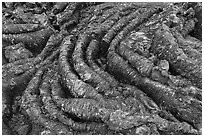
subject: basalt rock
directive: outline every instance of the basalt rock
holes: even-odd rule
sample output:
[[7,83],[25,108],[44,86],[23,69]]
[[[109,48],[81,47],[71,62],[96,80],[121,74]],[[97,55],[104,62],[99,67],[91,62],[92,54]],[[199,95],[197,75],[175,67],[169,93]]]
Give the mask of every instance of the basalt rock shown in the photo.
[[176,3],[158,2],[131,2],[127,3],[121,2],[112,3],[92,2],[2,2],[2,107],[2,133],[9,135],[119,135],[183,135],[187,134],[194,135],[201,134],[202,124],[202,24],[202,4],[195,2],[180,2]]

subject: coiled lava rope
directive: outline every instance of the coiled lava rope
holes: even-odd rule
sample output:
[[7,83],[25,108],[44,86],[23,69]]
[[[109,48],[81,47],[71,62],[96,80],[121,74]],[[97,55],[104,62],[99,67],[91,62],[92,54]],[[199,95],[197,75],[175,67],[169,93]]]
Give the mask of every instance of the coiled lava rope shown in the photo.
[[166,3],[133,2],[129,3],[118,2],[114,3],[90,2],[2,2],[2,9],[2,108],[2,134],[35,135],[116,135],[122,134],[127,135],[160,135],[201,134],[202,124],[202,37],[201,29],[202,4],[194,2]]

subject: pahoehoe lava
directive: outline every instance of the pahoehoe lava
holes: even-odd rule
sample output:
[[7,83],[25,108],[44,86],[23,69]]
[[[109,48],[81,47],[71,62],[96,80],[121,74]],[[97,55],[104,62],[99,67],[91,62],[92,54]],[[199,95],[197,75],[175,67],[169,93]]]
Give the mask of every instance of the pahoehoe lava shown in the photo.
[[177,2],[173,3],[163,2],[116,2],[112,3],[96,2],[2,2],[2,134],[9,135],[122,135],[178,135],[189,134],[193,135],[202,134],[202,55],[202,3],[196,2]]

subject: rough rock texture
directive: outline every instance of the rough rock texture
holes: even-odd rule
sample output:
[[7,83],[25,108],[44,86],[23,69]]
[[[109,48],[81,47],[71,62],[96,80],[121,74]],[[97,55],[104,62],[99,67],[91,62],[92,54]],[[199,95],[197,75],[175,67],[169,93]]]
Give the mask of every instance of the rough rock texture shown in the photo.
[[202,28],[202,4],[194,2],[167,3],[163,2],[150,3],[144,2],[127,3],[75,2],[2,2],[2,9],[2,123],[2,134],[13,135],[119,135],[166,135],[201,134],[202,124]]

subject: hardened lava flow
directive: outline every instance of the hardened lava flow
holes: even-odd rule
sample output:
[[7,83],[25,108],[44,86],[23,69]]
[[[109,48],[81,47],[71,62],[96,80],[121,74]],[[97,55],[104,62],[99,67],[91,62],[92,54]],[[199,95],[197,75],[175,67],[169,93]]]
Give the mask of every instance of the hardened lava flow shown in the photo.
[[189,134],[194,135],[201,134],[202,123],[202,3],[196,2],[180,2],[176,3],[158,2],[135,2],[130,3],[116,2],[112,3],[94,2],[2,2],[2,9],[2,130],[2,134],[13,135],[125,135],[178,135]]

